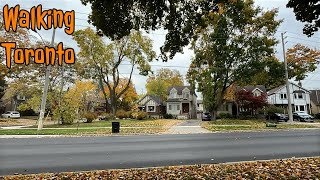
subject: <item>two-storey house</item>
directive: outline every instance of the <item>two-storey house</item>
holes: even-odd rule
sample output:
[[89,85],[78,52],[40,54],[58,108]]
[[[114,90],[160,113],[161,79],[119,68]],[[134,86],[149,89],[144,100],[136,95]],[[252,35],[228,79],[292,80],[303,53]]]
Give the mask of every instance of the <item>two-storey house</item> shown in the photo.
[[[293,111],[300,111],[310,113],[310,104],[311,106],[310,97],[310,91],[298,85],[291,82],[290,82],[289,86],[289,90],[291,99],[292,107]],[[282,86],[277,87],[269,91],[268,92],[268,103],[286,109],[288,108],[288,97],[287,92],[286,85],[282,85]]]
[[189,86],[173,86],[168,88],[168,95],[167,104],[166,108],[167,114],[171,114],[176,117],[180,119],[189,119],[196,118],[197,102],[197,97],[195,93],[194,89]]

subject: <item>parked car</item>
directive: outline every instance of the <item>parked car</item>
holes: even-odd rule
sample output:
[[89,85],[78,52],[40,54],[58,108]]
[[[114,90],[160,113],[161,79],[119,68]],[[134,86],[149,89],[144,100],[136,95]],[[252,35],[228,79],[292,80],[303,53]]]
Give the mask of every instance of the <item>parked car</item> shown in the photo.
[[288,115],[279,113],[274,113],[266,116],[266,120],[283,121],[287,122],[289,120]]
[[293,119],[294,121],[309,122],[314,122],[314,117],[308,114],[309,113],[301,112],[294,112],[293,115]]
[[20,113],[16,111],[7,111],[6,113],[2,114],[2,117],[5,118],[20,118]]
[[211,121],[212,116],[211,116],[209,112],[206,112],[202,114],[202,121]]

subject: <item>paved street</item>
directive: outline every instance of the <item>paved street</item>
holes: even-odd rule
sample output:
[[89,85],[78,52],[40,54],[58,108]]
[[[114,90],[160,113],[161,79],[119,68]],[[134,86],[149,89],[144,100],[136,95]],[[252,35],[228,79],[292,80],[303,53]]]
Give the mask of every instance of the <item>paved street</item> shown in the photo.
[[314,156],[320,156],[320,134],[319,130],[285,130],[283,131],[257,132],[225,133],[214,133],[179,135],[134,136],[91,137],[57,138],[22,138],[16,139],[12,138],[4,139],[0,139],[0,175],[7,175],[17,173],[29,174],[29,173],[52,172],[123,168],[194,164],[207,163],[215,163],[241,161],[248,160],[257,160],[283,158]]

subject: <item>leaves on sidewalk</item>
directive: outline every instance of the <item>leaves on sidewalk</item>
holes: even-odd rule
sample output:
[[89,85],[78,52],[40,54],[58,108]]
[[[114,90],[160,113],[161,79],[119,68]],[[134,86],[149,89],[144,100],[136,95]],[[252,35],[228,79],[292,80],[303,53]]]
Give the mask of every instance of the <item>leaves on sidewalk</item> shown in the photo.
[[79,179],[83,180],[104,179],[110,179],[129,180],[138,179],[155,180],[170,179],[174,180],[191,179],[197,179],[201,180],[210,179],[224,179],[228,180],[235,179],[320,179],[320,157],[316,158],[299,159],[277,160],[265,161],[247,162],[231,164],[216,164],[204,165],[182,166],[175,166],[159,168],[130,169],[124,170],[108,170],[85,172],[51,173],[47,174],[21,175],[0,177],[0,179],[9,180],[37,179],[40,180],[72,180]]

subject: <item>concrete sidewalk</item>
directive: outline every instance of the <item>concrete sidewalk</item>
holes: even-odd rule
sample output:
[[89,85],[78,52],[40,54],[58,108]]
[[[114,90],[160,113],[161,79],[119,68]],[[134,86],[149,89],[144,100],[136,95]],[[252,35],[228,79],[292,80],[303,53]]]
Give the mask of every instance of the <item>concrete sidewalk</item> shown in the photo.
[[195,134],[208,133],[212,133],[212,132],[208,130],[203,128],[200,126],[201,122],[201,120],[188,120],[186,121],[181,123],[177,125],[172,127],[166,132],[164,133],[169,134]]

